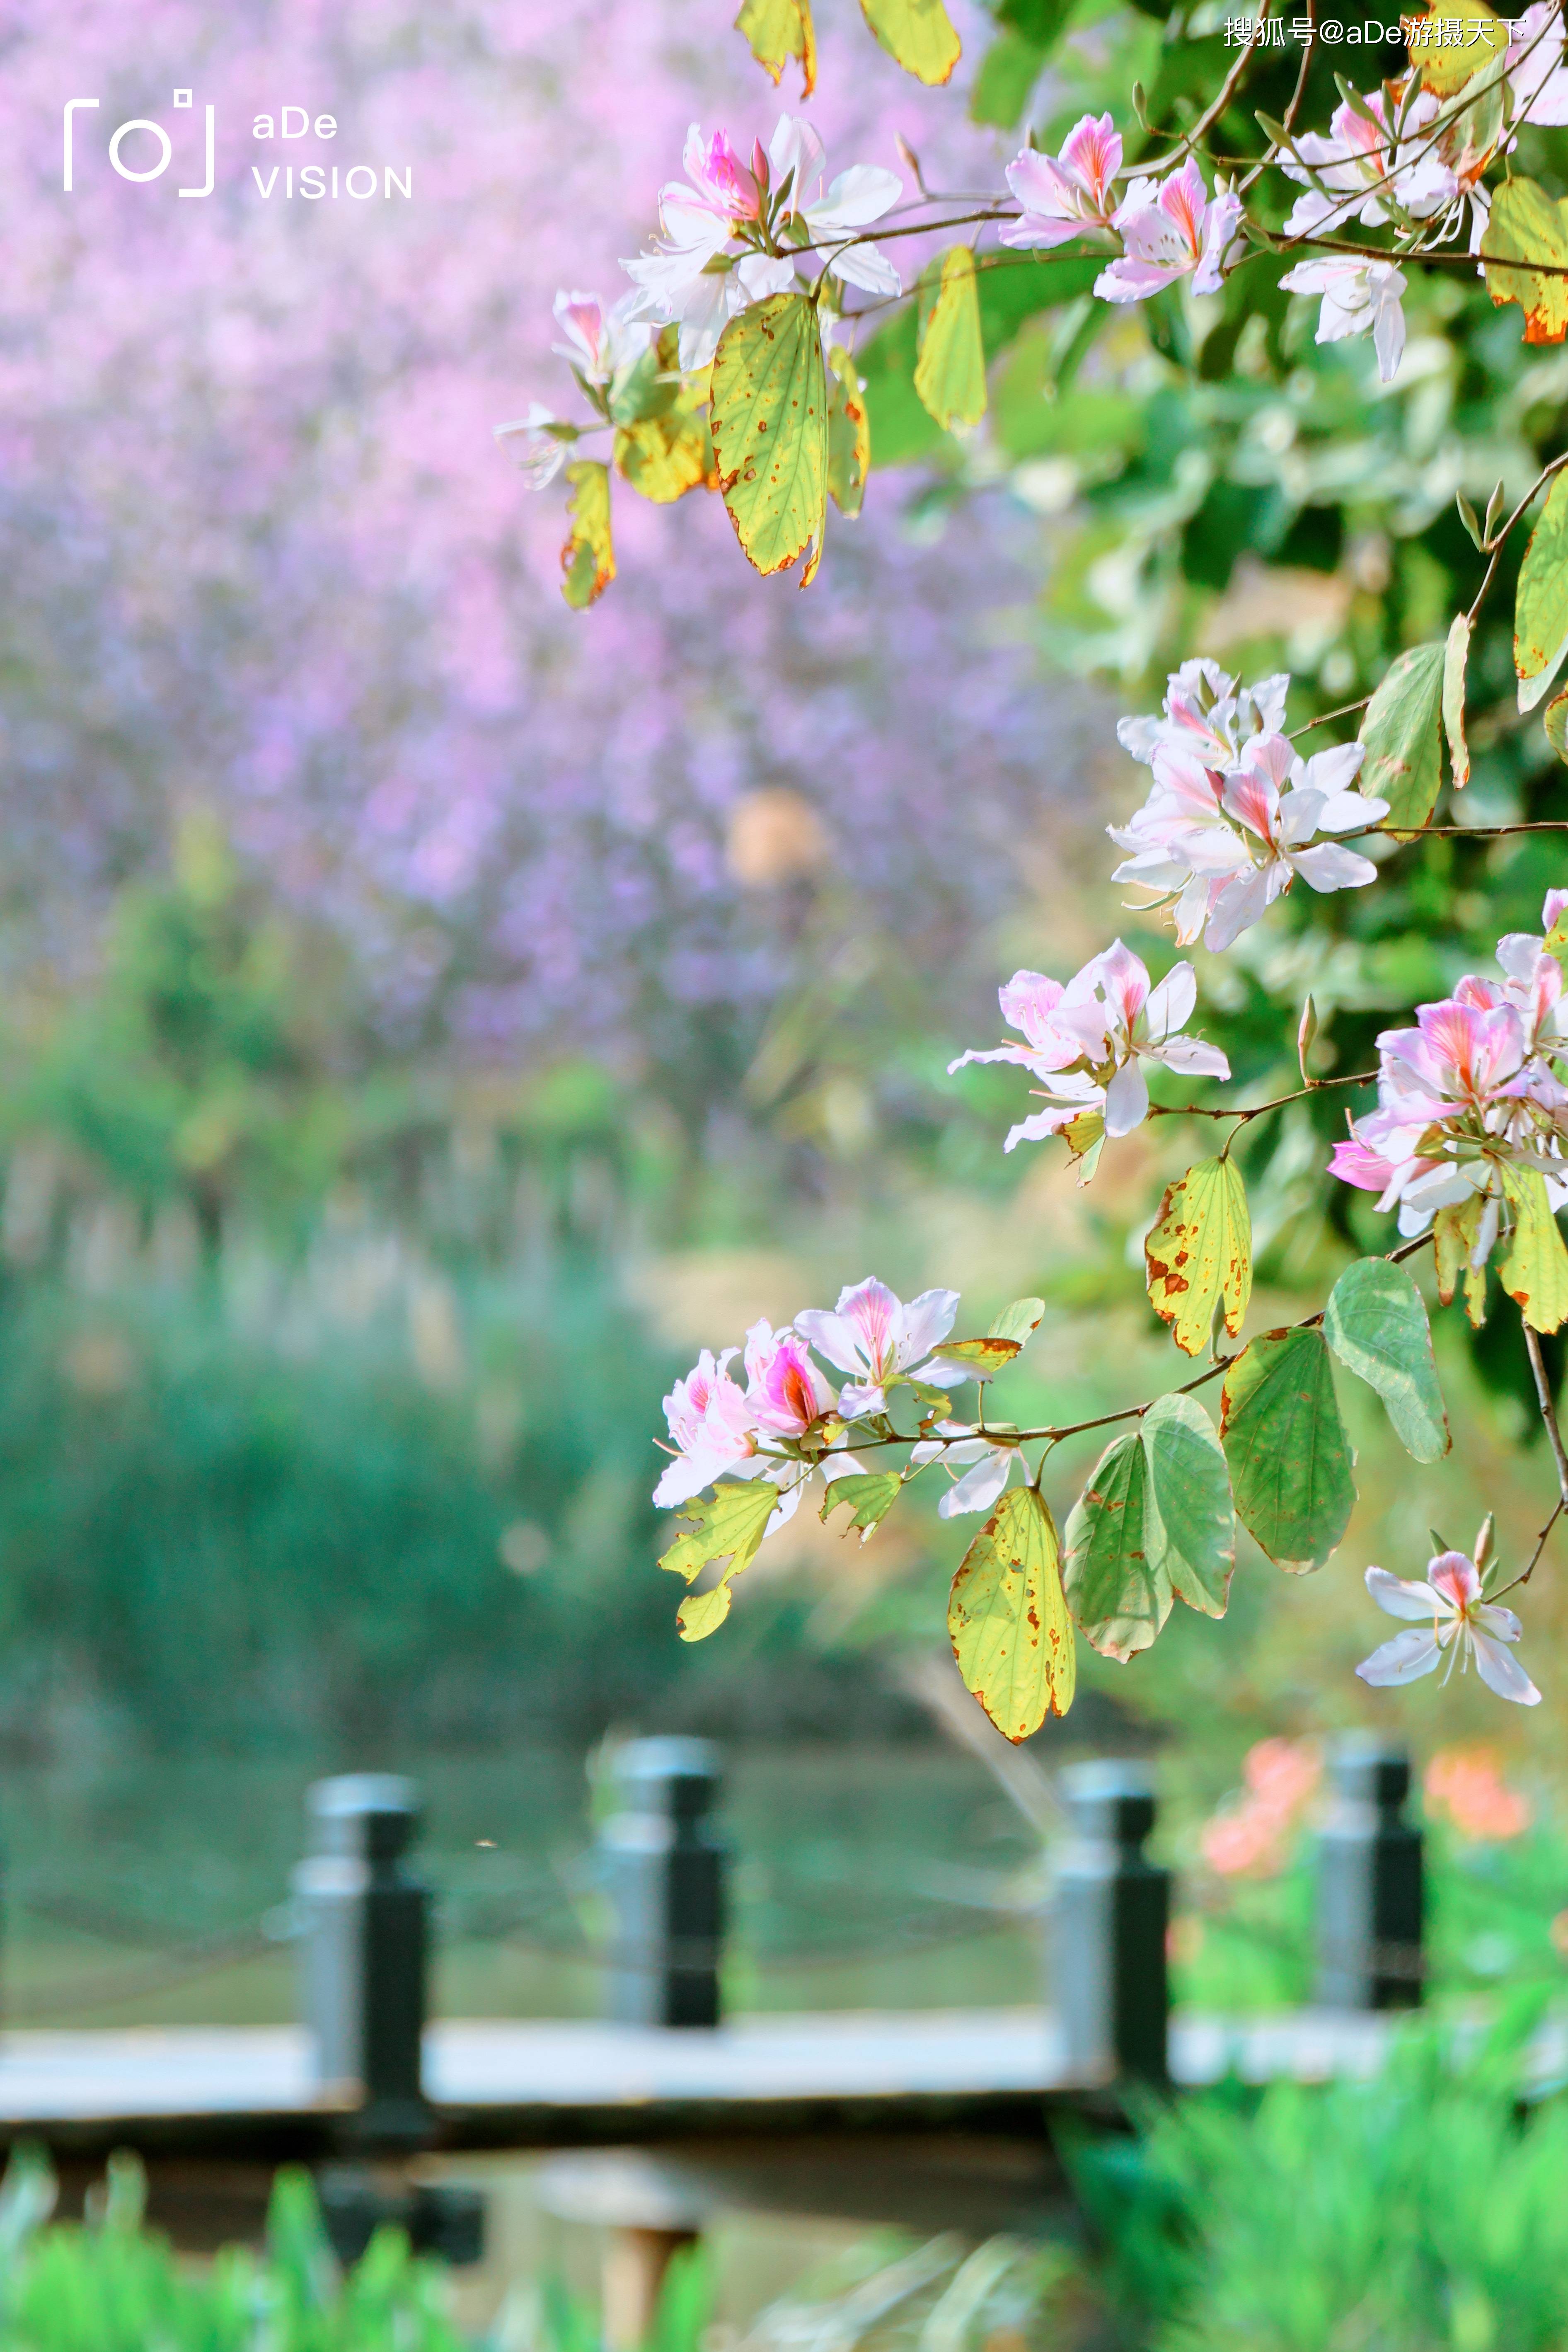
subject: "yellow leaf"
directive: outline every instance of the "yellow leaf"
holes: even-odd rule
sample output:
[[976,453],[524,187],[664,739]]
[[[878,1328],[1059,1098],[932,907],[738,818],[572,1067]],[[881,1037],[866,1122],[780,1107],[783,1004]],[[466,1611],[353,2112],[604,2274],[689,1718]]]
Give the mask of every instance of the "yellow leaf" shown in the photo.
[[814,541],[819,555],[825,524],[828,459],[828,400],[817,309],[806,295],[784,292],[750,306],[730,320],[719,341],[713,369],[710,422],[722,495],[744,551],[758,572],[768,574],[789,568]]
[[786,62],[792,58],[801,66],[803,99],[811,97],[816,80],[816,46],[810,0],[745,0],[734,26],[747,39],[758,62],[768,72],[776,86],[780,80]]
[[1216,1308],[1223,1303],[1225,1328],[1232,1338],[1239,1333],[1251,1292],[1251,1227],[1244,1181],[1235,1163],[1228,1157],[1200,1162],[1166,1189],[1159,1216],[1145,1243],[1149,1299],[1156,1313],[1171,1326],[1173,1339],[1184,1352],[1197,1356],[1209,1342]]
[[1506,54],[1509,44],[1508,26],[1481,0],[1430,0],[1426,17],[1401,16],[1412,66],[1418,68],[1423,85],[1441,99],[1453,95],[1495,58]]
[[861,0],[863,16],[880,45],[905,69],[928,87],[946,83],[962,52],[960,40],[940,0]]
[[616,575],[611,529],[609,471],[604,462],[581,460],[568,465],[565,475],[572,494],[569,509],[571,529],[562,550],[562,596],[573,610],[586,610]]
[[871,460],[870,422],[863,384],[851,355],[840,345],[830,353],[830,383],[828,490],[841,513],[852,518],[860,513]]
[[684,1576],[689,1584],[709,1564],[728,1561],[719,1581],[706,1593],[687,1595],[677,1613],[677,1626],[684,1640],[703,1639],[723,1622],[730,1605],[729,1581],[754,1559],[780,1493],[772,1480],[762,1476],[751,1481],[723,1481],[716,1486],[711,1498],[696,1497],[684,1505],[677,1516],[691,1526],[660,1556],[659,1566]]
[[1568,474],[1561,473],[1554,479],[1545,505],[1534,525],[1521,562],[1516,593],[1514,651],[1520,711],[1528,712],[1545,698],[1568,648]]
[[1465,729],[1466,677],[1471,627],[1468,615],[1458,614],[1451,625],[1446,646],[1442,693],[1442,715],[1449,750],[1454,789],[1461,789],[1469,782],[1470,765]]
[[913,378],[915,393],[929,414],[944,428],[971,428],[984,415],[987,405],[986,373],[974,256],[970,248],[960,245],[927,265],[921,278],[917,361]]
[[1048,1712],[1064,1715],[1071,1705],[1075,1682],[1075,1638],[1061,1589],[1058,1537],[1049,1508],[1036,1488],[1010,1487],[970,1546],[953,1580],[946,1621],[963,1681],[999,1730],[1016,1745],[1040,1728]]
[[1568,688],[1553,698],[1547,705],[1543,713],[1543,727],[1549,742],[1560,761],[1568,765]]
[[1479,1234],[1483,1206],[1481,1196],[1474,1193],[1464,1202],[1437,1209],[1433,1222],[1437,1281],[1440,1300],[1445,1307],[1452,1303],[1461,1274],[1464,1281],[1467,1316],[1473,1328],[1479,1328],[1485,1321],[1486,1268],[1471,1268],[1469,1258]]
[[716,471],[706,417],[695,404],[675,407],[661,415],[643,417],[616,429],[613,448],[614,463],[633,489],[655,503],[672,502],[696,487],[716,488]]
[[1524,342],[1536,344],[1562,341],[1568,331],[1568,275],[1546,273],[1540,265],[1548,264],[1560,272],[1568,269],[1568,203],[1553,201],[1536,183],[1515,177],[1495,190],[1489,223],[1480,246],[1488,289],[1495,305],[1518,302],[1525,313]]
[[1568,1318],[1568,1251],[1549,1203],[1542,1175],[1537,1170],[1520,1170],[1504,1164],[1500,1171],[1504,1191],[1516,1219],[1509,1254],[1500,1269],[1503,1286],[1520,1306],[1526,1322],[1538,1332],[1554,1332]]

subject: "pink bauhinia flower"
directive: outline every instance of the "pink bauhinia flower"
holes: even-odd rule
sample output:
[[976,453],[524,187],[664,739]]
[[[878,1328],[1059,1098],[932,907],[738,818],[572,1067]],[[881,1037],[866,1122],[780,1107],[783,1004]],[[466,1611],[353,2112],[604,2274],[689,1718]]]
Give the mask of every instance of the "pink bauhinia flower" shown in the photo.
[[838,1370],[852,1376],[839,1395],[839,1412],[847,1420],[885,1411],[885,1389],[898,1380],[915,1378],[948,1389],[973,1376],[968,1367],[943,1362],[932,1353],[951,1331],[959,1301],[956,1291],[930,1289],[905,1305],[880,1280],[870,1278],[841,1289],[835,1310],[806,1309],[794,1316],[794,1328]]
[[1154,987],[1145,964],[1119,940],[1085,965],[1065,986],[1031,972],[1019,972],[999,996],[1005,1018],[1024,1031],[1026,1044],[967,1052],[949,1065],[950,1073],[971,1062],[1016,1061],[1045,1079],[1046,1108],[1010,1129],[1004,1149],[1060,1132],[1087,1112],[1100,1115],[1107,1137],[1127,1134],[1147,1116],[1148,1096],[1143,1064],[1156,1063],[1193,1075],[1228,1076],[1228,1063],[1218,1049],[1180,1034],[1196,1004],[1196,980],[1191,965],[1180,962]]
[[1322,344],[1371,331],[1382,382],[1393,382],[1404,353],[1406,331],[1401,299],[1407,280],[1395,263],[1330,254],[1304,261],[1281,278],[1281,289],[1322,297],[1314,341]]
[[836,1396],[809,1355],[806,1344],[788,1325],[776,1333],[764,1318],[752,1326],[746,1336],[745,1366],[747,1376],[747,1403],[758,1431],[796,1440],[836,1408]]
[[634,292],[622,297],[607,313],[597,295],[562,289],[555,297],[553,314],[565,340],[551,346],[557,354],[568,360],[590,385],[606,385],[645,352],[653,330],[637,317],[640,299]]
[[1332,116],[1330,133],[1303,132],[1293,142],[1295,160],[1281,159],[1286,176],[1307,187],[1284,224],[1288,237],[1313,236],[1329,227],[1342,231],[1354,219],[1371,226],[1387,223],[1392,210],[1425,219],[1444,209],[1458,194],[1458,182],[1439,151],[1439,133],[1433,131],[1440,103],[1431,92],[1423,90],[1391,112],[1386,93],[1380,89],[1354,106],[1346,100]]
[[1472,1657],[1480,1678],[1498,1696],[1526,1706],[1540,1704],[1541,1694],[1506,1646],[1520,1640],[1521,1622],[1512,1611],[1484,1600],[1481,1575],[1471,1557],[1450,1549],[1430,1559],[1425,1579],[1404,1580],[1374,1565],[1365,1570],[1366,1588],[1381,1608],[1396,1618],[1428,1621],[1420,1630],[1406,1631],[1383,1644],[1355,1669],[1361,1679],[1378,1688],[1407,1684],[1435,1670],[1447,1652],[1450,1675],[1457,1658],[1464,1672]]
[[1514,127],[1526,121],[1542,127],[1568,126],[1568,65],[1564,64],[1561,11],[1554,0],[1534,0],[1513,23],[1506,69]]
[[1020,218],[1001,230],[1001,243],[1011,247],[1056,247],[1089,227],[1109,227],[1116,205],[1114,182],[1122,168],[1123,144],[1108,112],[1097,118],[1086,114],[1072,129],[1055,160],[1026,147],[1007,169],[1009,186],[1022,208]]
[[1112,222],[1124,240],[1124,254],[1100,274],[1093,290],[1102,299],[1117,303],[1142,300],[1184,277],[1191,277],[1195,294],[1215,293],[1220,289],[1227,260],[1232,256],[1243,207],[1239,195],[1221,182],[1210,200],[1197,160],[1190,158],[1161,184],[1146,177],[1133,184]]
[[653,1499],[658,1507],[666,1508],[689,1499],[726,1473],[750,1478],[762,1467],[753,1438],[757,1424],[753,1408],[727,1369],[738,1350],[731,1348],[716,1360],[710,1350],[703,1349],[693,1370],[676,1383],[664,1402],[669,1433],[677,1451],[659,1479]]

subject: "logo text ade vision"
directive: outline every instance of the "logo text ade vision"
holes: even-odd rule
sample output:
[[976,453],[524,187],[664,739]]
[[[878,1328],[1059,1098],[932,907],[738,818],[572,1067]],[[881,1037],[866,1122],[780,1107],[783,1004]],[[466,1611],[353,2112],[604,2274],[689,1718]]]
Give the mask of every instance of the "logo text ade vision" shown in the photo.
[[[284,200],[350,197],[362,202],[377,195],[413,197],[413,169],[358,163],[349,168],[308,164],[297,171],[292,162],[264,170],[253,163],[251,175],[261,198],[271,199],[282,175]],[[109,164],[120,178],[135,184],[158,181],[173,162],[174,142],[161,122],[149,118],[133,118],[117,126],[106,143]],[[302,140],[312,130],[319,141],[335,138],[339,126],[334,116],[323,112],[312,121],[305,107],[283,106],[276,121],[269,112],[253,118],[254,139]],[[77,111],[99,109],[99,99],[76,97],[63,108],[63,191],[72,194],[75,185]],[[215,192],[216,108],[204,106],[204,177],[202,185],[178,185],[176,192],[181,198],[204,198]],[[175,110],[193,110],[193,91],[178,88],[172,95]],[[122,149],[132,141],[131,160],[127,160]]]

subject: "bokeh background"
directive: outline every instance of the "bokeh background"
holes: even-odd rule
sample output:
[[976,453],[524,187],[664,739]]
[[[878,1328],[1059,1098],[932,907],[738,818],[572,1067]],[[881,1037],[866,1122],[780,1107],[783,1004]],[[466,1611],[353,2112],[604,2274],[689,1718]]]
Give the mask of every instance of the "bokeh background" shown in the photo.
[[[1047,413],[1048,319],[1016,347],[973,446],[883,445],[920,461],[876,478],[807,596],[742,564],[716,500],[619,508],[611,594],[586,617],[559,595],[559,500],[529,498],[490,429],[560,402],[549,303],[559,286],[615,293],[695,111],[744,149],[779,110],[742,44],[691,0],[133,6],[15,0],[0,29],[0,1827],[7,1849],[6,2009],[32,2021],[274,2016],[292,2010],[288,1865],[320,1770],[396,1766],[420,1774],[432,1827],[446,2011],[588,2011],[598,2004],[599,1895],[584,1858],[604,1742],[688,1728],[727,1742],[740,1862],[731,1998],[737,2007],[1030,2000],[1051,1769],[1085,1749],[1146,1748],[1165,1780],[1164,1838],[1188,1874],[1178,1981],[1195,1999],[1295,2000],[1304,1988],[1292,1860],[1323,1734],[1374,1721],[1437,1759],[1430,1807],[1458,1861],[1443,1948],[1455,1970],[1560,1969],[1554,1703],[1525,1720],[1461,1685],[1373,1696],[1353,1679],[1380,1633],[1360,1583],[1367,1561],[1416,1574],[1432,1519],[1466,1541],[1492,1504],[1516,1542],[1539,1520],[1548,1479],[1515,1366],[1484,1360],[1445,1325],[1437,1336],[1462,1444],[1418,1477],[1358,1397],[1363,1501],[1319,1576],[1282,1580],[1244,1540],[1232,1608],[1125,1668],[1084,1656],[1081,1700],[1036,1743],[1041,1772],[1007,1781],[998,1742],[954,1708],[942,1630],[952,1529],[911,1511],[862,1550],[801,1515],[747,1579],[716,1640],[684,1649],[654,1562],[660,1397],[699,1345],[728,1344],[874,1270],[907,1293],[933,1281],[964,1291],[967,1321],[1037,1291],[1050,1303],[1015,1396],[1020,1413],[1082,1416],[1157,1387],[1169,1343],[1143,1302],[1139,1244],[1166,1181],[1185,1163],[1167,1125],[1109,1154],[1087,1192],[1047,1148],[1003,1160],[1007,1074],[943,1074],[996,1030],[995,986],[1020,963],[1066,973],[1118,929],[1163,952],[1117,902],[1102,827],[1137,791],[1117,709],[1148,707],[1164,631],[1343,692],[1393,598],[1407,637],[1423,627],[1436,561],[1419,543],[1458,479],[1438,289],[1396,398],[1366,392],[1361,348],[1304,348],[1284,428],[1238,410],[1190,429],[1138,320],[1119,321],[1086,388]],[[1010,99],[918,89],[824,0],[820,91],[831,163],[894,163],[896,133],[937,184],[991,183],[1014,147]],[[1284,919],[1239,980],[1204,975],[1242,1029],[1311,983],[1367,1034],[1427,983],[1436,954],[1418,888],[1400,900],[1401,936],[1301,942]],[[1254,1328],[1293,1307],[1346,1246],[1323,1221],[1321,1140],[1303,1119],[1250,1169],[1263,1275]],[[316,159],[413,174],[409,201],[262,200],[250,167]],[[1065,56],[1037,113],[1071,119],[1153,36],[1125,9]],[[177,169],[146,187],[116,179],[109,131],[134,116],[169,125]],[[1493,398],[1489,443],[1506,471],[1527,464],[1525,424],[1541,390]],[[340,126],[330,151],[251,135],[255,116],[302,106]],[[1554,1583],[1531,1595],[1531,1671],[1552,1691]],[[60,190],[60,108],[96,95]],[[1064,1446],[1051,1477],[1068,1505],[1094,1454]],[[217,188],[185,203],[217,107]],[[1136,477],[1111,521],[1082,497]],[[1176,543],[1182,574],[1154,577],[1151,551]]]

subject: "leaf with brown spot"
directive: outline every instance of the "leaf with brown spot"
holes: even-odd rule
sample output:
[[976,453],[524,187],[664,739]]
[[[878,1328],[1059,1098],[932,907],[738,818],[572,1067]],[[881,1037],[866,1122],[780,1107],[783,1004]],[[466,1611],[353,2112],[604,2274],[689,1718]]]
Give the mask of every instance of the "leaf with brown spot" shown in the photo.
[[1568,1318],[1568,1255],[1540,1171],[1503,1165],[1500,1171],[1503,1189],[1515,1218],[1510,1250],[1500,1271],[1503,1287],[1520,1307],[1526,1322],[1537,1332],[1555,1332]]
[[852,519],[861,512],[871,461],[871,435],[865,388],[852,355],[839,345],[830,353],[828,492],[841,513]]
[[750,306],[729,321],[719,340],[713,367],[710,425],[724,501],[743,549],[756,569],[767,575],[788,568],[811,545],[816,552],[803,577],[813,575],[825,526],[828,461],[828,397],[817,308],[803,293],[781,293]]
[[1208,1345],[1217,1307],[1223,1305],[1225,1328],[1231,1336],[1239,1334],[1249,1300],[1251,1285],[1250,1220],[1243,1178],[1229,1157],[1199,1162],[1166,1189],[1158,1218],[1145,1242],[1148,1295],[1155,1312],[1171,1326],[1173,1339],[1183,1351],[1195,1356]]
[[1480,1195],[1473,1193],[1462,1203],[1439,1207],[1434,1217],[1435,1265],[1439,1298],[1444,1306],[1451,1305],[1459,1281],[1463,1277],[1467,1315],[1472,1328],[1479,1329],[1485,1320],[1487,1275],[1485,1266],[1472,1267],[1469,1261],[1478,1235],[1484,1205]]
[[1545,505],[1534,526],[1521,564],[1516,594],[1514,651],[1520,711],[1528,713],[1546,696],[1568,649],[1568,471],[1555,477]]
[[979,1339],[943,1342],[938,1351],[942,1361],[959,1363],[970,1368],[975,1378],[981,1381],[988,1380],[1013,1361],[1021,1353],[1021,1343],[1016,1339],[988,1336]]
[[1009,1488],[968,1549],[953,1581],[946,1622],[963,1681],[1003,1735],[1017,1744],[1039,1729],[1048,1713],[1066,1714],[1073,1698],[1076,1665],[1073,1628],[1062,1593],[1057,1533],[1049,1508],[1037,1489],[1028,1486]]
[[1493,191],[1490,219],[1480,247],[1488,290],[1495,305],[1519,302],[1525,315],[1524,342],[1538,344],[1562,341],[1568,331],[1568,275],[1549,273],[1537,266],[1544,262],[1558,270],[1568,269],[1568,203],[1555,202],[1536,183],[1517,176]]
[[604,462],[582,460],[568,465],[565,477],[572,493],[570,505],[570,531],[561,551],[563,598],[573,610],[586,610],[602,593],[616,573],[612,537],[609,471]]
[[785,65],[791,58],[800,63],[802,78],[801,99],[809,99],[814,91],[816,78],[816,44],[810,0],[745,0],[734,25],[747,40],[757,61],[768,71],[776,86],[780,80]]
[[1175,1597],[1207,1616],[1224,1615],[1234,1562],[1235,1524],[1227,1461],[1209,1420],[1196,1398],[1170,1395],[1155,1401],[1135,1427],[1109,1445],[1067,1522],[1064,1590],[1070,1610],[1093,1647],[1122,1661],[1153,1643],[1166,1621]]

